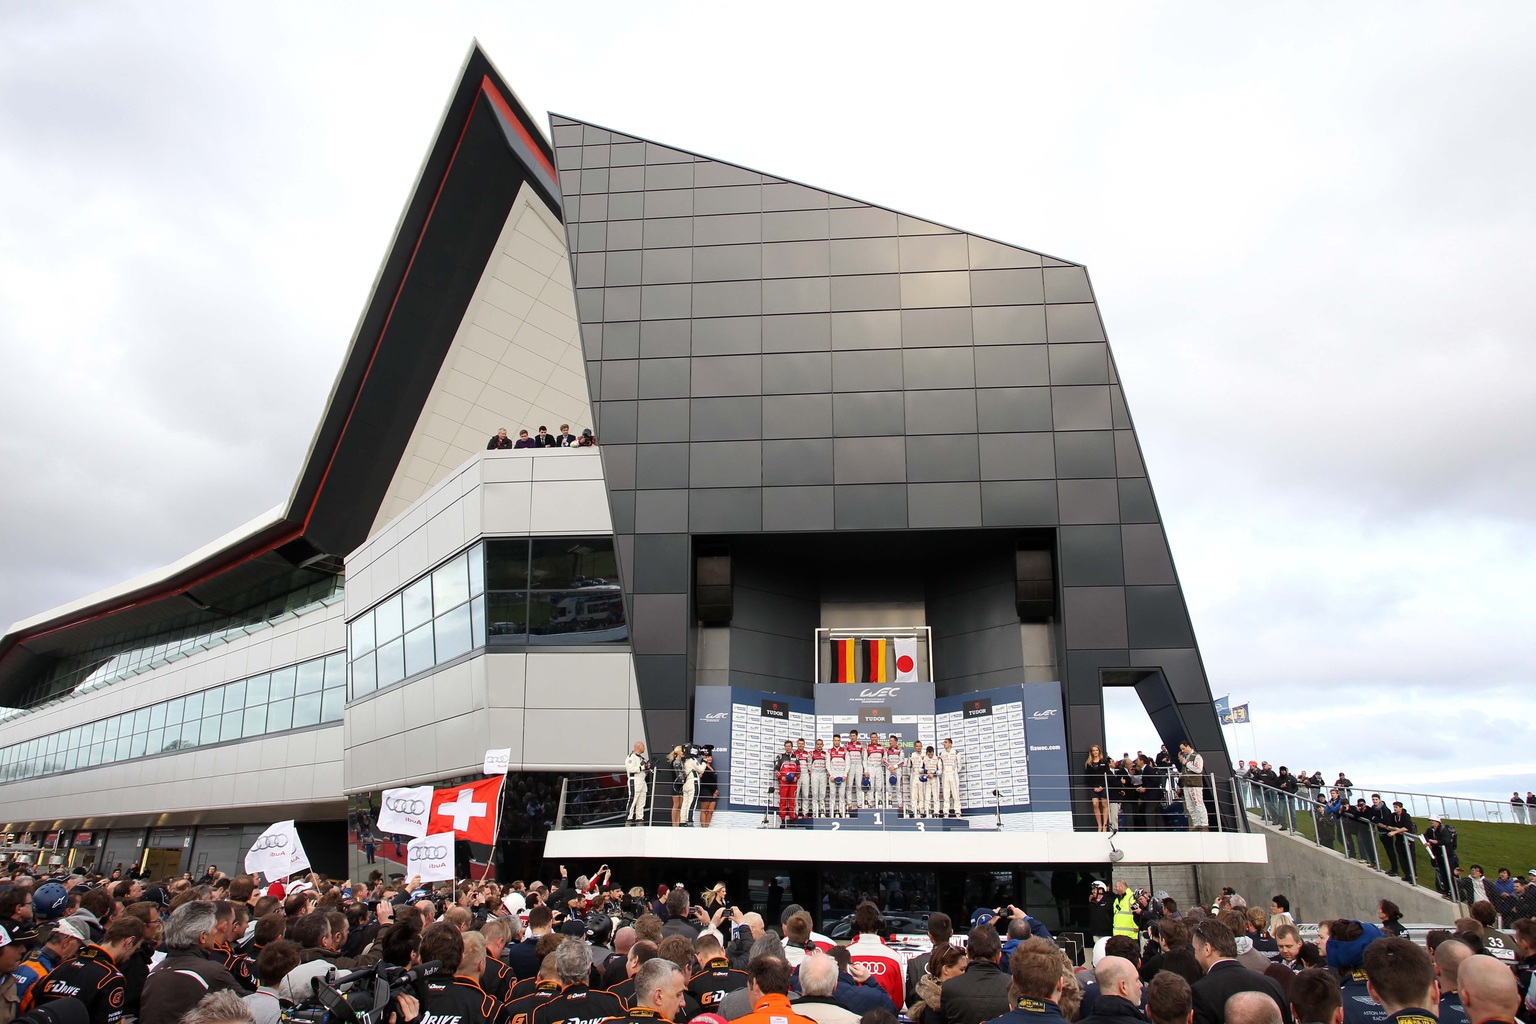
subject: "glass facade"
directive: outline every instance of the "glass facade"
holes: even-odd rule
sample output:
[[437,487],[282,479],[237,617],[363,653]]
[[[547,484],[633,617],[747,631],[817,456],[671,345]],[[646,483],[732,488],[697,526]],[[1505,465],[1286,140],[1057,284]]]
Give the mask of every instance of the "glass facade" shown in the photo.
[[362,613],[349,624],[350,700],[356,700],[485,646],[576,645],[627,642],[628,634],[612,537],[493,539],[474,545]]
[[18,706],[31,708],[61,697],[80,695],[252,633],[342,599],[343,577],[331,574],[317,580],[312,570],[297,570],[293,574],[231,599],[226,607],[239,607],[242,611],[223,614],[211,611],[193,612],[152,633],[130,637],[120,636],[105,640],[84,651],[71,653],[50,664],[47,671],[29,684]]
[[121,762],[155,754],[268,735],[342,720],[345,690],[345,654],[337,653],[217,686],[0,749],[0,781],[13,781]]

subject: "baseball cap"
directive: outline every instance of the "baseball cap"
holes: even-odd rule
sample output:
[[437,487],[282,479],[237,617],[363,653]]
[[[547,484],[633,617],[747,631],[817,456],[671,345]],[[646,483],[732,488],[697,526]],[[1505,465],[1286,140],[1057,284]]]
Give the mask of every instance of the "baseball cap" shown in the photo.
[[1096,880],[1091,883],[1091,888],[1107,890],[1108,886],[1104,881]]
[[69,918],[63,918],[55,926],[56,933],[60,933],[84,943],[90,943],[91,939],[87,928]]
[[268,888],[267,895],[278,899],[283,899],[286,894],[284,885],[280,882],[273,882]]
[[1536,867],[1527,872],[1528,877],[1536,877]]
[[977,927],[982,926],[990,923],[996,919],[996,913],[990,909],[983,908],[975,911],[971,918],[971,927]]
[[[170,907],[171,899],[169,893],[163,887],[152,887],[143,893],[142,900],[157,903],[162,909]],[[281,891],[274,894],[269,892],[270,895],[281,896]]]
[[310,891],[314,888],[310,883],[302,881],[298,881],[289,886],[287,891],[289,895]]

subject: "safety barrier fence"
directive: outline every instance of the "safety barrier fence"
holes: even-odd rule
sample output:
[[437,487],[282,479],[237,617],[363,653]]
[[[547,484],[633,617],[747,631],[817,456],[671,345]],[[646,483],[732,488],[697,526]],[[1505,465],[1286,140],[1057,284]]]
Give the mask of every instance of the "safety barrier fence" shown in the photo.
[[[643,773],[645,793],[636,801],[634,780],[621,771],[568,777],[563,780],[555,829],[576,829],[640,824],[653,826],[780,827],[779,786],[771,779],[746,788],[753,800],[741,803],[742,785],[732,788],[720,778],[718,797],[677,769],[663,763]],[[1107,828],[1123,832],[1189,832],[1196,800],[1205,807],[1205,827],[1211,831],[1240,832],[1249,828],[1234,780],[1212,774],[1201,776],[1199,787],[1188,777],[1149,779],[1146,786],[1110,787]],[[965,803],[962,816],[978,825],[1002,825],[1013,813],[1046,805],[1069,808],[1031,827],[1036,831],[1094,831],[1096,823],[1091,790],[1082,776],[1033,776],[1027,804],[994,788],[981,804]],[[796,789],[794,818],[814,821],[856,817],[867,827],[911,829],[910,821],[943,820],[937,793],[928,812],[911,814],[910,782],[905,779],[883,800],[855,787],[839,799],[829,792],[826,802],[847,813],[828,814],[829,807],[814,808]],[[737,803],[727,803],[732,792],[738,796]]]
[[[1523,805],[1515,806],[1505,802],[1481,798],[1427,793],[1351,783],[1341,795],[1347,797],[1351,803],[1362,797],[1370,804],[1373,795],[1379,795],[1389,810],[1394,801],[1402,802],[1406,812],[1422,826],[1432,816],[1446,820],[1525,824],[1536,823],[1536,818],[1528,817]],[[1320,799],[1326,803],[1338,787],[1333,784],[1314,786],[1298,784],[1295,795],[1299,801],[1310,802]],[[1245,785],[1268,785],[1236,776]]]

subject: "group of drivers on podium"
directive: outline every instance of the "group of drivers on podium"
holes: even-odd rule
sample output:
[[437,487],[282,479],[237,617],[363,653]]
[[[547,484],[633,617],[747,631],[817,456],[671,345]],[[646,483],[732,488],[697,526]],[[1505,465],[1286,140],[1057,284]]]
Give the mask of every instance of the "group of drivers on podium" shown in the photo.
[[779,796],[778,813],[782,823],[806,817],[849,817],[850,811],[858,808],[898,810],[903,817],[960,817],[959,780],[962,760],[951,739],[946,737],[939,751],[914,739],[906,752],[895,733],[882,745],[879,733],[871,733],[867,743],[861,742],[856,729],[847,736],[834,735],[829,749],[820,738],[808,750],[804,739],[784,742],[784,751],[772,763]]
[[[906,751],[894,732],[884,744],[877,733],[871,733],[868,742],[862,742],[856,729],[846,735],[834,735],[829,748],[821,738],[809,749],[804,739],[784,741],[784,749],[771,766],[777,788],[779,817],[782,823],[803,818],[848,817],[854,809],[898,810],[903,818],[961,817],[959,793],[962,759],[951,738],[944,739],[941,750],[914,740]],[[690,823],[700,795],[701,777],[708,771],[711,748],[689,745],[676,747],[668,757],[681,807],[675,809],[674,823]],[[648,806],[650,777],[655,768],[640,741],[624,761],[629,791],[626,824],[644,823]]]

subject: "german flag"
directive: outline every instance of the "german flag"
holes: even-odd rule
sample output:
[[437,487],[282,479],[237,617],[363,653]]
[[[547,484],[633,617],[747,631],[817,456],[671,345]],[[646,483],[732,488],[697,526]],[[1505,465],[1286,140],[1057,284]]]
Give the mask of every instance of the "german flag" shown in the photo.
[[867,638],[861,641],[864,647],[864,682],[877,683],[891,682],[892,673],[892,660],[890,654],[890,640],[882,638]]
[[833,680],[838,683],[858,683],[856,644],[855,639],[833,639],[832,643],[833,647]]

